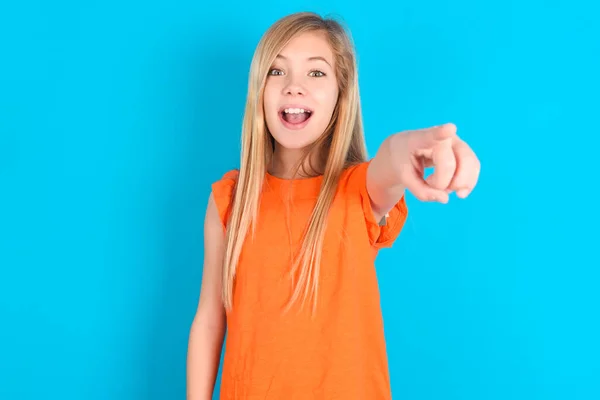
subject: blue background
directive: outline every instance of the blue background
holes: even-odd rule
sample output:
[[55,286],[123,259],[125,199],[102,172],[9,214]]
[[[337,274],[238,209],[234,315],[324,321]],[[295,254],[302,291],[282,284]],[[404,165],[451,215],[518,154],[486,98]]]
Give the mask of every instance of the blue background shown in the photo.
[[448,205],[420,203],[409,195],[410,219],[395,247],[381,253],[378,263],[394,399],[446,399],[600,399],[600,314],[598,238],[598,163],[600,43],[599,7],[580,1],[406,1],[368,2],[352,7],[348,1],[263,2],[141,1],[62,1],[3,2],[0,11],[0,399],[184,399],[187,338],[199,294],[203,256],[203,218],[211,182],[238,164],[239,136],[250,58],[261,35],[273,21],[290,12],[308,10],[337,15],[351,28],[359,52],[360,80],[370,156],[387,134],[452,121],[482,159],[481,184],[467,201],[454,198]]

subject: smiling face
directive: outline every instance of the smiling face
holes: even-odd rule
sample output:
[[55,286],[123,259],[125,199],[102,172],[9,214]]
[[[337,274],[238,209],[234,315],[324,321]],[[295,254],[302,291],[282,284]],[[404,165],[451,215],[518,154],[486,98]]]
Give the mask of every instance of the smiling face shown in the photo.
[[264,91],[264,108],[266,123],[269,131],[276,141],[276,147],[290,150],[304,148],[314,142],[322,135],[329,124],[335,108],[339,92],[338,84],[335,72],[334,55],[324,32],[306,32],[292,39],[277,57],[269,71]]

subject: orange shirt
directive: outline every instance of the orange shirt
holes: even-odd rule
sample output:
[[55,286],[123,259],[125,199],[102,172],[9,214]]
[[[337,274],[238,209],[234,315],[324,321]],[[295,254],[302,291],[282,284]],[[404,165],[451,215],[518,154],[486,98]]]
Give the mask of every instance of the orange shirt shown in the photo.
[[[302,239],[302,234],[318,195],[322,177],[290,181],[266,175],[255,239],[246,240],[237,269],[233,297],[233,309],[227,314],[227,330],[221,387],[221,399],[265,400],[354,399],[368,400],[391,399],[391,392],[378,286],[374,262],[379,248],[391,246],[403,227],[407,214],[405,199],[401,199],[390,212],[385,225],[381,226],[374,218],[366,188],[366,174],[368,161],[346,169],[341,177],[338,190],[328,221],[320,275],[317,312],[311,319],[312,302],[308,301],[300,313],[298,307],[283,315],[282,310],[293,290],[289,278],[291,242],[296,251]],[[230,211],[230,201],[238,171],[231,171],[212,185],[213,193],[224,227]]]

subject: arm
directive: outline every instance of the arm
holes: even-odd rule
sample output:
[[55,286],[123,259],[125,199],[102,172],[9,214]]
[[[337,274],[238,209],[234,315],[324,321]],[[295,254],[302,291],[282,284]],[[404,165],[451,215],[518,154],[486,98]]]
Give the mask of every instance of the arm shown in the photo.
[[367,190],[369,194],[374,215],[377,221],[381,221],[384,217],[402,197],[405,193],[405,187],[401,182],[397,169],[393,167],[392,143],[397,140],[396,135],[392,135],[384,140],[375,156],[371,161],[367,170]]
[[200,296],[196,314],[192,323],[189,336],[187,364],[187,400],[208,400],[212,399],[214,387],[218,369],[226,325],[225,311],[223,305],[221,296],[222,276],[221,277],[225,238],[214,199],[211,194],[208,204],[205,218],[204,239],[205,249],[203,275]]
[[[465,142],[457,137],[455,124],[445,124],[430,128],[396,133],[385,139],[375,156],[371,161],[367,171],[367,188],[375,216],[379,220],[389,212],[402,197],[407,189],[420,200],[447,203],[451,192],[455,191],[460,198],[466,198],[476,185],[480,171],[480,164],[475,154]],[[433,166],[435,171],[424,180],[424,169]]]

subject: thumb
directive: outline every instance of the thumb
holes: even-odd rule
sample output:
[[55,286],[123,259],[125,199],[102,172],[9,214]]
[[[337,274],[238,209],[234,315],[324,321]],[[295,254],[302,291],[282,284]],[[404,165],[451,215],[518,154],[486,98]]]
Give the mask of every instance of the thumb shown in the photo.
[[442,125],[432,127],[411,132],[411,150],[420,150],[429,149],[435,146],[435,145],[456,135],[456,126],[450,122]]
[[422,201],[435,202],[439,202],[445,204],[449,201],[449,194],[444,190],[440,190],[428,184],[421,175],[415,172],[405,177],[405,187],[418,199]]

